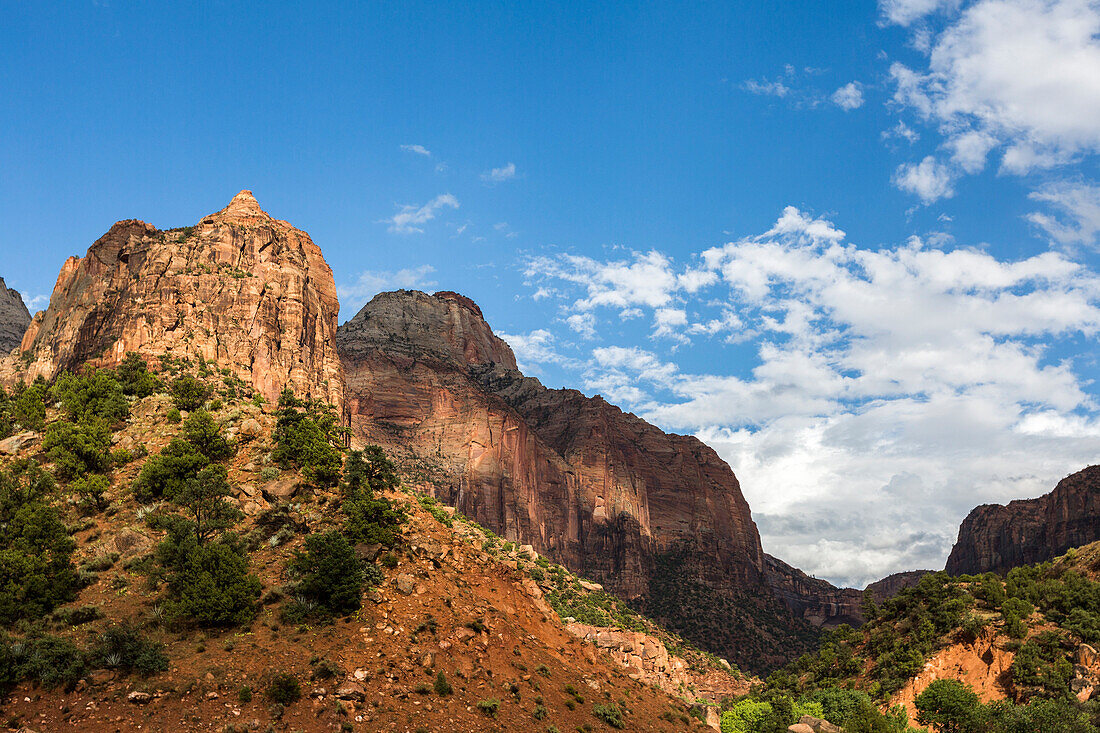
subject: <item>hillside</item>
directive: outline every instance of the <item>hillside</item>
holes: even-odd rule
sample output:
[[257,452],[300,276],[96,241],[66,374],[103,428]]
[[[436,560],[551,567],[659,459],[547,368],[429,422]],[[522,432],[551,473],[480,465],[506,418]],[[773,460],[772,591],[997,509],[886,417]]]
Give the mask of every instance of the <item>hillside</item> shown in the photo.
[[1100,584],[1095,581],[1100,544],[1072,552],[1057,561],[1013,569],[1004,578],[992,573],[954,577],[942,572],[925,574],[917,583],[878,605],[868,592],[863,605],[868,622],[857,630],[843,625],[829,634],[821,648],[769,676],[765,688],[732,705],[724,720],[724,731],[765,731],[761,726],[734,724],[744,710],[783,698],[796,708],[807,709],[819,704],[822,716],[848,730],[907,731],[910,720],[934,725],[942,731],[1096,731],[1100,720],[1100,654]]
[[[147,372],[140,357],[129,357],[118,372],[100,371],[19,390],[0,404],[15,434],[0,441],[0,554],[2,558],[0,684],[12,687],[2,714],[37,730],[136,728],[205,730],[240,729],[453,730],[516,729],[539,721],[566,730],[621,720],[633,730],[681,730],[695,722],[689,702],[717,700],[748,688],[740,675],[668,634],[570,573],[401,488],[380,453],[367,451],[340,469],[340,434],[323,406],[284,395],[278,407],[204,364],[166,358],[157,373]],[[15,552],[48,560],[49,566],[10,564]],[[363,591],[346,588],[349,575],[362,578]],[[588,626],[560,620],[567,613]]]

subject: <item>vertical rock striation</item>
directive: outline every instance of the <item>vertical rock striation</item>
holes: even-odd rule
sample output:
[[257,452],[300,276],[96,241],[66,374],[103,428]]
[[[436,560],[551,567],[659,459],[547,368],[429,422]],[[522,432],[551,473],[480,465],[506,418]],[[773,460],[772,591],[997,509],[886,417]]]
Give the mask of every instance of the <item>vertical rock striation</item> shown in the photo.
[[61,270],[47,309],[35,316],[22,338],[21,351],[29,353],[30,362],[22,372],[19,360],[9,358],[0,368],[0,380],[48,378],[86,363],[108,366],[119,363],[130,350],[149,355],[169,354],[211,360],[228,369],[271,401],[288,385],[301,396],[319,397],[338,405],[342,402],[342,370],[334,344],[338,307],[334,278],[320,251],[307,234],[265,213],[249,191],[240,191],[225,208],[190,227],[165,231],[138,220],[120,221],[90,247],[84,258],[70,257]]
[[6,286],[4,280],[0,277],[0,356],[6,355],[20,345],[23,336],[31,320],[30,314],[19,292]]

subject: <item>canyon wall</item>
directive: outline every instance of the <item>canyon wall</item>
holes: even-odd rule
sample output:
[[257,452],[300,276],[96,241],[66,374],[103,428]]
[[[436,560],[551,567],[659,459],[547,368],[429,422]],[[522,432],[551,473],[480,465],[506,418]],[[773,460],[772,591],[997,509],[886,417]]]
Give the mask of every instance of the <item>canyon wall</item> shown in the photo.
[[0,277],[0,356],[6,355],[20,345],[24,333],[31,320],[31,316],[19,292],[6,286],[4,280]]

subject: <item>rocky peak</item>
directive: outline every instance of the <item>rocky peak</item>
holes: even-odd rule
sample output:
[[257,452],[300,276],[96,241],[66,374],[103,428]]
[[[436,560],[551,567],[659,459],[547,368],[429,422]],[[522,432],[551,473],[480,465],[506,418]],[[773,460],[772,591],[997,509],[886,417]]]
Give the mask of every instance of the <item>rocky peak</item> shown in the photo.
[[251,190],[243,190],[234,196],[226,207],[204,219],[202,223],[237,224],[247,225],[274,221],[270,215],[262,209]]
[[271,401],[288,385],[299,394],[342,404],[342,372],[334,344],[338,306],[332,273],[319,250],[306,233],[267,215],[248,191],[241,191],[223,210],[204,218],[197,226],[162,231],[150,224],[135,219],[119,221],[89,248],[85,257],[70,257],[62,267],[47,310],[35,316],[22,340],[21,349],[32,356],[25,371],[17,359],[0,362],[0,381],[54,377],[58,372],[88,363],[109,366],[119,363],[128,351],[210,360],[229,370]]
[[467,366],[495,364],[512,371],[517,368],[514,355],[510,347],[495,334],[483,318],[480,308],[469,298],[446,290],[432,295],[418,291],[400,290],[378,294],[353,318],[341,327],[341,337],[348,348],[358,352],[380,349],[393,356],[436,362],[464,370]]
[[4,280],[0,277],[0,355],[6,354],[19,345],[31,318],[19,292],[6,286]]

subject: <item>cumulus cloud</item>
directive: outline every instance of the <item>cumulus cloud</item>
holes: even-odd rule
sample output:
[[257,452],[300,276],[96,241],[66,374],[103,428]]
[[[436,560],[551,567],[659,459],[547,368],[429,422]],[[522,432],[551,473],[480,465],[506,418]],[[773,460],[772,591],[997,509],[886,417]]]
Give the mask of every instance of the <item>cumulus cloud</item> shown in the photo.
[[515,164],[510,162],[503,166],[498,168],[494,168],[482,174],[481,177],[484,182],[497,183],[508,181],[516,177],[517,171]]
[[403,152],[408,152],[427,157],[431,157],[431,151],[419,144],[406,144],[399,147]]
[[348,318],[353,317],[368,300],[378,293],[399,289],[429,289],[437,284],[428,277],[435,271],[431,265],[422,265],[417,267],[401,269],[394,271],[369,270],[361,272],[355,282],[338,286],[337,291],[340,300],[348,309],[344,315]]
[[942,198],[951,198],[954,194],[953,184],[955,176],[950,168],[936,160],[935,156],[927,156],[919,163],[914,164],[908,163],[900,165],[894,175],[893,182],[900,189],[916,194],[924,204],[930,204]]
[[[1100,48],[1100,4],[1093,0],[978,0],[956,10],[938,34],[927,34],[927,68],[917,70],[896,62],[890,72],[895,88],[894,103],[911,111],[942,135],[954,171],[973,174],[983,169],[990,154],[1000,152],[1000,172],[1020,175],[1069,163],[1084,155],[1100,152]],[[936,10],[955,10],[959,3],[910,0],[882,1],[884,17],[905,26]],[[901,175],[894,182],[926,199],[918,182]],[[906,171],[916,170],[921,164],[907,166]]]
[[497,335],[511,347],[516,357],[517,363],[520,369],[529,372],[540,365],[550,363],[560,363],[566,360],[555,350],[555,337],[550,331],[543,329],[537,329],[525,334],[511,334],[500,331]]
[[845,111],[850,111],[859,108],[864,104],[864,100],[861,86],[856,82],[850,82],[836,90],[831,97],[831,101]]
[[434,219],[439,211],[444,208],[459,209],[459,202],[453,195],[446,193],[438,196],[422,206],[410,205],[402,205],[394,216],[382,222],[388,224],[388,231],[392,233],[408,234],[413,233],[423,233],[422,225]]
[[[652,318],[654,327],[692,339],[715,332],[742,336],[735,348],[752,350],[756,363],[743,374],[700,365],[725,363],[718,342],[712,357],[694,361],[692,354],[658,338],[650,349],[605,345],[592,349],[580,375],[586,389],[606,396],[667,429],[693,432],[714,447],[734,467],[760,527],[765,549],[820,577],[858,586],[898,570],[942,567],[961,518],[976,504],[1044,494],[1061,477],[1095,461],[1095,441],[1100,432],[1100,411],[1089,381],[1062,347],[1100,332],[1100,277],[1058,250],[1016,260],[1000,259],[984,251],[912,238],[899,246],[874,250],[857,248],[834,223],[789,206],[766,233],[703,250],[686,266],[656,251],[605,262],[570,256],[549,261],[548,280],[564,294],[565,307],[577,314],[638,309]],[[712,273],[713,277],[692,276],[699,285],[689,292],[680,277],[688,271]]]

